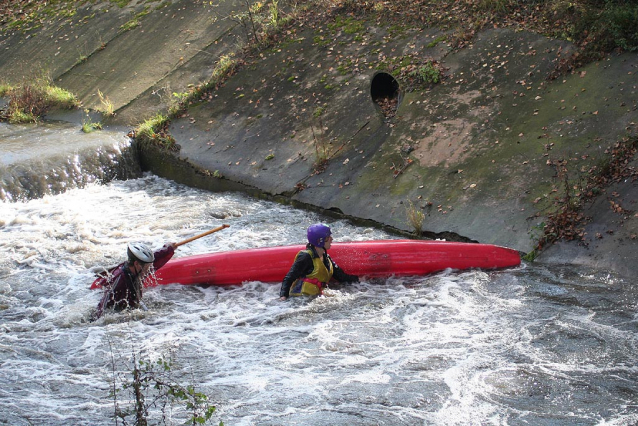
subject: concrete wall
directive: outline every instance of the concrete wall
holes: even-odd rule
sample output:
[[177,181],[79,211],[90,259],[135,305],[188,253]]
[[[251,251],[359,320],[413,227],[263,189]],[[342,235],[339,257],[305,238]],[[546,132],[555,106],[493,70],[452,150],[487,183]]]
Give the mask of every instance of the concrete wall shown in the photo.
[[[467,47],[455,52],[443,41],[446,32],[433,28],[408,28],[397,38],[389,27],[360,17],[362,25],[355,33],[332,23],[289,27],[283,42],[249,57],[236,75],[172,122],[170,130],[182,149],[163,158],[154,149],[146,163],[156,173],[186,183],[212,189],[243,188],[407,231],[413,231],[406,214],[411,204],[426,214],[422,229],[428,237],[443,237],[504,245],[529,253],[566,182],[557,172],[557,162],[569,165],[568,185],[576,186],[590,168],[604,166],[610,147],[629,135],[635,135],[638,54],[615,55],[555,80],[547,80],[549,73],[573,48],[569,43],[526,32],[498,29],[481,32]],[[77,94],[88,108],[99,109],[98,88],[112,100],[118,110],[110,125],[133,126],[160,111],[167,111],[172,95],[208,80],[220,56],[235,50],[245,38],[244,28],[228,17],[246,6],[239,0],[212,5],[176,0],[166,7],[137,1],[122,9],[102,3],[83,7],[71,21],[51,23],[33,34],[3,34],[0,38],[0,76],[15,82],[35,69],[45,68],[59,85]],[[540,260],[582,263],[629,273],[635,271],[637,222],[635,174],[622,182],[612,182],[608,188],[600,188],[596,200],[586,206],[590,220],[581,243],[562,243],[545,252]],[[380,71],[396,74],[401,98],[395,116],[387,117],[372,96],[371,82]],[[416,84],[400,72],[398,57],[434,61],[442,66],[444,78],[439,84]],[[120,27],[146,10],[138,27],[125,32]],[[326,157],[325,169],[317,171],[317,162]]]

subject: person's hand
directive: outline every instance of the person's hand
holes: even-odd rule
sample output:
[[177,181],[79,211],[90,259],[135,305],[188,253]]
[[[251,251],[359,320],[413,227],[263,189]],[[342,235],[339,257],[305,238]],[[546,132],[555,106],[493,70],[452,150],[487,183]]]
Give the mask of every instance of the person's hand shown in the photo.
[[281,296],[279,300],[282,301],[286,301],[288,298],[285,296]]
[[177,247],[177,243],[173,242],[169,242],[168,244],[167,242],[167,246],[169,246],[173,248],[174,251]]

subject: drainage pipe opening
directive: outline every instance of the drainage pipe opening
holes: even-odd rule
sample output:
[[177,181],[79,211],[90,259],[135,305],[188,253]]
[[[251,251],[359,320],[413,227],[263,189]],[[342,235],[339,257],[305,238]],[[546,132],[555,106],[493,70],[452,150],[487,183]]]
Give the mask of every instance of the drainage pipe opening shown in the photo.
[[401,99],[401,91],[398,81],[390,74],[383,72],[378,72],[373,78],[371,84],[371,96],[373,101],[378,105],[379,105],[384,115],[389,118],[395,115]]

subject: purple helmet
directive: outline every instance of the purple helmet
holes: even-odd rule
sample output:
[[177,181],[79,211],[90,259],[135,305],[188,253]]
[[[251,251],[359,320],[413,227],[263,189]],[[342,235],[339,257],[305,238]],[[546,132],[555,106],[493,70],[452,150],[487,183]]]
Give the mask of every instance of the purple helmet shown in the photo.
[[307,230],[307,234],[308,242],[314,246],[322,248],[324,247],[326,239],[332,234],[329,226],[320,223],[311,225]]

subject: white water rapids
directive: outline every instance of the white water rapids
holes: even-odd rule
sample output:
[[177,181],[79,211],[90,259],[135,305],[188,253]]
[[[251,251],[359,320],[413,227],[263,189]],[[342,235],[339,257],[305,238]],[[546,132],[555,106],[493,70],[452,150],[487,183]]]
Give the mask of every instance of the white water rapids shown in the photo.
[[[366,280],[351,286],[335,286],[324,298],[278,301],[279,285],[254,282],[231,288],[170,285],[146,289],[144,298],[149,310],[107,315],[94,323],[87,321],[101,293],[89,290],[92,267],[122,262],[127,241],[140,240],[158,249],[165,241],[179,241],[227,222],[231,227],[181,247],[175,256],[304,242],[306,226],[320,220],[330,224],[336,241],[395,238],[383,232],[233,193],[214,194],[189,188],[147,174],[142,178],[83,187],[25,202],[0,202],[0,425],[115,425],[112,385],[132,370],[131,358],[150,360],[171,357],[173,379],[208,395],[217,409],[214,420],[229,425],[635,425],[638,421],[638,300],[635,284],[604,273],[572,268],[528,266],[502,271],[447,272],[425,277]],[[177,407],[170,410],[163,422],[157,409],[148,414],[151,424],[183,424],[186,414]],[[124,390],[116,398],[123,407],[130,401]]]

